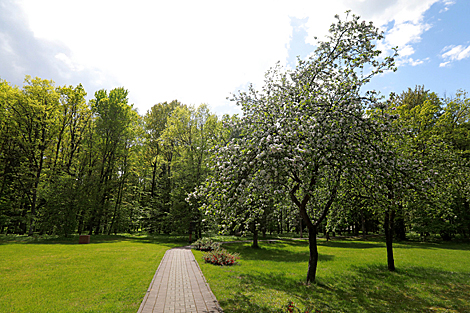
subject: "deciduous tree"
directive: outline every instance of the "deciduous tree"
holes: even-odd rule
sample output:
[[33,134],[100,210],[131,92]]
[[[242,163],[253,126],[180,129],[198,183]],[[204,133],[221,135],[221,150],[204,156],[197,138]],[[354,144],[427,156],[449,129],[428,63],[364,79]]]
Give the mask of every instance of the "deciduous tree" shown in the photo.
[[318,259],[316,239],[318,225],[323,221],[340,193],[342,182],[362,174],[363,168],[373,168],[379,171],[388,164],[387,151],[382,151],[381,137],[387,125],[368,118],[365,110],[380,103],[375,92],[365,92],[361,89],[375,75],[394,68],[393,56],[382,58],[374,43],[384,37],[371,23],[361,22],[358,16],[348,14],[346,21],[336,17],[338,21],[330,27],[330,34],[325,42],[319,42],[314,54],[306,60],[298,60],[298,66],[292,71],[284,71],[279,65],[267,72],[263,90],[257,91],[251,86],[248,91],[240,93],[233,98],[244,112],[239,127],[242,131],[242,138],[234,139],[214,152],[212,164],[214,176],[196,192],[204,204],[202,208],[210,214],[223,214],[234,217],[236,213],[230,210],[253,182],[261,190],[268,194],[281,193],[288,195],[308,227],[310,256],[306,282],[314,282]]

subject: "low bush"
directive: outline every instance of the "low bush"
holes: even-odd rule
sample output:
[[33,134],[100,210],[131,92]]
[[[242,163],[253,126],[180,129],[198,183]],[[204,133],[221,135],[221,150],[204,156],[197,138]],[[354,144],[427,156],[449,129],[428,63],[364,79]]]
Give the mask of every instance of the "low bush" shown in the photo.
[[220,243],[216,242],[213,242],[212,239],[208,238],[203,238],[199,239],[191,245],[195,248],[194,249],[202,251],[209,251],[216,250],[220,248]]
[[203,258],[206,263],[210,263],[216,265],[231,265],[235,264],[238,259],[240,258],[238,254],[236,253],[231,253],[224,249],[219,248],[221,249],[214,250],[207,253],[203,255]]

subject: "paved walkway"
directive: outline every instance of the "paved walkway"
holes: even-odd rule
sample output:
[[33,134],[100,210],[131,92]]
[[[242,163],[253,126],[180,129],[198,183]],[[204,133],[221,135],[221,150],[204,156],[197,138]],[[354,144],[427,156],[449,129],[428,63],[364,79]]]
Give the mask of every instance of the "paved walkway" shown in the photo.
[[195,312],[199,313],[206,312],[223,312],[205,279],[189,247],[171,249],[166,252],[157,270],[148,290],[137,313],[178,313]]

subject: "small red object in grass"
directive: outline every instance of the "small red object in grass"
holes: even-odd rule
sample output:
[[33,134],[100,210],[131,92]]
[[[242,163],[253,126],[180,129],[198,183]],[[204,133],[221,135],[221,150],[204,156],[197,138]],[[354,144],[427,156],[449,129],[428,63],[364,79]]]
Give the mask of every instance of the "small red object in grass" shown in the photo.
[[80,235],[79,238],[79,244],[86,244],[90,243],[90,235]]

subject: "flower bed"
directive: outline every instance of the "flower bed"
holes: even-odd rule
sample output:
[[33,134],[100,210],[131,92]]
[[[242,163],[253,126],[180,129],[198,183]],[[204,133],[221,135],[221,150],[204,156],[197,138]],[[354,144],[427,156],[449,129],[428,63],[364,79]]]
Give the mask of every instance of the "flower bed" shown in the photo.
[[231,265],[236,264],[236,261],[240,258],[238,254],[234,253],[229,253],[227,250],[220,248],[219,249],[211,251],[203,255],[203,258],[206,263],[210,263],[216,265]]

